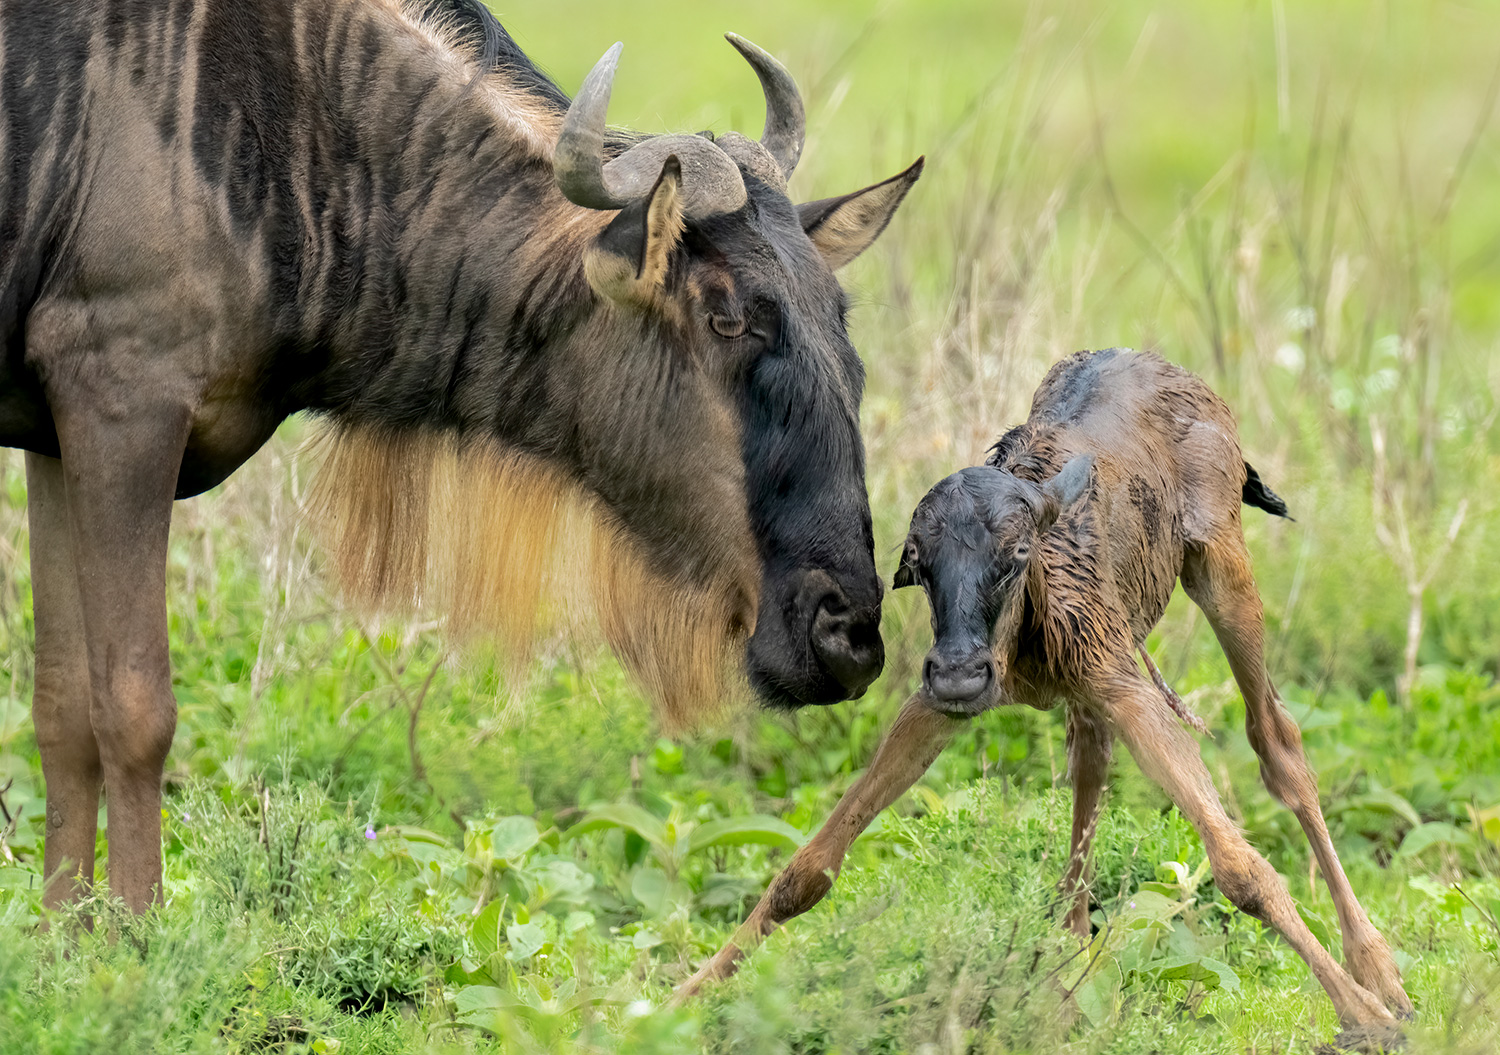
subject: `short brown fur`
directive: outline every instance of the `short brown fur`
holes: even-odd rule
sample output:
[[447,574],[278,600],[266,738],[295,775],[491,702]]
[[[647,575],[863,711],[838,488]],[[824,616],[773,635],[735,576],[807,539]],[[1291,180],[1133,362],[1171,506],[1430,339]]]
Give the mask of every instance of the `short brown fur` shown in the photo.
[[[1282,704],[1264,666],[1262,613],[1240,524],[1241,499],[1285,512],[1243,461],[1232,411],[1200,379],[1154,355],[1112,351],[1077,354],[1052,368],[1034,398],[1029,420],[999,440],[987,465],[1033,484],[1047,485],[1077,456],[1093,459],[1090,482],[1066,509],[1056,508],[1056,490],[1037,488],[1040,532],[1023,580],[993,624],[989,645],[998,690],[986,705],[1021,703],[1044,709],[1066,699],[1069,760],[1075,791],[1071,855],[1062,886],[1072,902],[1065,924],[1086,941],[1090,932],[1087,859],[1114,738],[1123,738],[1144,773],[1162,787],[1201,833],[1219,887],[1238,907],[1276,929],[1309,964],[1358,1044],[1389,1042],[1395,1015],[1413,1012],[1389,948],[1354,896],[1329,837],[1297,726]],[[1174,702],[1137,667],[1134,657],[1164,609],[1178,578],[1214,628],[1246,701],[1248,739],[1260,757],[1263,782],[1300,820],[1335,903],[1343,936],[1345,966],[1336,962],[1308,930],[1279,878],[1227,815]],[[738,959],[778,925],[819,902],[854,838],[925,771],[966,715],[940,702],[925,688],[906,704],[865,773],[843,798],[822,830],[795,856],[733,939],[678,991],[682,998],[735,971]],[[920,532],[923,509],[946,481],[920,505],[902,565],[944,525]],[[934,601],[936,636],[946,633]],[[898,574],[898,586],[918,577]]]

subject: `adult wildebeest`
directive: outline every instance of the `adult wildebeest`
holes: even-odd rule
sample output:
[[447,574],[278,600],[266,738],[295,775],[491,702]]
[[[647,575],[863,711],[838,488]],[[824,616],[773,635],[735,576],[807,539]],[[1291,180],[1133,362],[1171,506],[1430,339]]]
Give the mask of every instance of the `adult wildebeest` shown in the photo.
[[[824,897],[853,838],[924,773],[962,720],[997,706],[1021,703],[1045,710],[1066,699],[1067,738],[1074,791],[1072,850],[1063,890],[1076,893],[1066,924],[1086,939],[1090,930],[1086,861],[1114,737],[1123,738],[1143,772],[1165,790],[1202,835],[1217,885],[1235,905],[1276,929],[1309,964],[1347,1027],[1379,1027],[1412,1010],[1388,947],[1354,896],[1331,842],[1298,728],[1277,695],[1264,665],[1262,610],[1240,524],[1241,502],[1284,516],[1287,509],[1243,458],[1232,411],[1200,379],[1154,355],[1112,350],[1074,355],[1053,367],[1037,390],[1027,422],[1003,435],[983,466],[965,469],[934,486],[915,511],[894,586],[922,585],[929,601],[935,640],[923,666],[923,688],[903,709],[866,772],[770,888],[739,933],[683,989],[732,973],[742,950]],[[1145,637],[1160,619],[1178,579],[1213,626],[1246,702],[1248,734],[1268,789],[1299,818],[1337,908],[1348,972],[1312,936],[1276,874],[1227,817],[1192,738],[1176,719],[1190,717],[1144,654]],[[1153,679],[1134,663],[1139,650]]]
[[789,74],[758,47],[730,36],[766,90],[764,137],[607,133],[604,120],[619,46],[596,65],[571,105],[476,0],[0,0],[0,317],[6,340],[0,383],[0,443],[27,450],[36,635],[35,723],[47,786],[46,901],[54,903],[91,879],[100,784],[108,791],[111,890],[139,911],[160,891],[159,782],[177,719],[169,678],[164,569],[172,503],[223,481],[290,413],[310,409],[332,427],[317,504],[337,534],[336,559],[353,594],[377,606],[448,605],[457,625],[489,624],[524,642],[539,611],[585,603],[623,660],[676,719],[717,694],[721,661],[737,654],[762,699],[790,706],[857,697],[881,669],[880,606],[858,420],[863,368],[846,334],[844,297],[832,273],[878,237],[921,167],[851,195],[795,206],[784,189],[804,143],[803,108]]

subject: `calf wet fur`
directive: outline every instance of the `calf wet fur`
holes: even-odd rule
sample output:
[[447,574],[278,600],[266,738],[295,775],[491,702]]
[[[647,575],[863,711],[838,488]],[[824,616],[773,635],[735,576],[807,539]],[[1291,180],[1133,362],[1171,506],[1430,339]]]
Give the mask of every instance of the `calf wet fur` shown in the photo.
[[[1001,437],[982,466],[966,468],[934,486],[915,512],[894,585],[922,585],[931,607],[935,643],[924,666],[923,687],[903,708],[864,775],[843,798],[826,824],[779,875],[736,936],[679,991],[685,994],[734,972],[737,960],[779,924],[815,905],[827,892],[854,837],[922,775],[963,720],[996,706],[1024,704],[1044,710],[1066,701],[1069,766],[1074,788],[1072,848],[1062,887],[1073,903],[1064,923],[1082,938],[1089,938],[1088,854],[1113,743],[1121,738],[1145,774],[1163,788],[1201,834],[1217,885],[1237,907],[1276,929],[1307,963],[1328,994],[1351,1037],[1391,1039],[1396,1018],[1413,1012],[1388,946],[1355,897],[1331,843],[1297,725],[1283,706],[1264,665],[1262,612],[1241,527],[1242,502],[1285,517],[1288,509],[1242,457],[1233,412],[1199,378],[1153,354],[1113,349],[1075,354],[1052,368],[1036,393],[1028,420]],[[1335,903],[1343,938],[1344,966],[1313,937],[1270,864],[1250,846],[1224,809],[1181,711],[1135,660],[1178,582],[1209,619],[1246,702],[1247,733],[1268,790],[1298,817]]]

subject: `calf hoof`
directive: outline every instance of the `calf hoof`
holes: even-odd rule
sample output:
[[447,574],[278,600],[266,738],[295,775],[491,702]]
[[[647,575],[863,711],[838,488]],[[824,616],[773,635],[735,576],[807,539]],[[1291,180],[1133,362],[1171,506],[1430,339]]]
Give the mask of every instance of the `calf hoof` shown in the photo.
[[1377,932],[1365,941],[1345,943],[1345,957],[1349,972],[1358,983],[1378,996],[1393,1014],[1402,1019],[1412,1019],[1415,1013],[1413,1005],[1403,987],[1388,945]]
[[1343,1055],[1348,1052],[1355,1052],[1361,1055],[1391,1055],[1405,1050],[1407,1042],[1405,1035],[1395,1026],[1374,1024],[1348,1027],[1336,1035],[1332,1044],[1319,1045],[1315,1049],[1315,1055]]
[[670,1008],[679,1008],[696,997],[705,985],[732,977],[738,971],[738,963],[742,954],[738,947],[730,943],[718,952],[688,979],[679,985],[673,992],[666,1005]]

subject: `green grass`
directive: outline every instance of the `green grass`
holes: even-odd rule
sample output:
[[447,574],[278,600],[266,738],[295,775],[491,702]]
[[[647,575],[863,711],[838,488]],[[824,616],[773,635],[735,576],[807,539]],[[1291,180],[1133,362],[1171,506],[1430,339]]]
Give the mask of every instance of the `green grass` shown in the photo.
[[[766,943],[739,978],[678,1013],[661,1009],[667,993],[728,935],[790,852],[786,827],[811,832],[858,773],[916,676],[929,634],[924,604],[907,590],[887,603],[888,673],[862,702],[785,717],[745,713],[677,741],[662,740],[643,701],[611,664],[562,641],[519,683],[483,652],[454,652],[439,626],[368,625],[339,606],[295,509],[310,476],[295,421],[227,485],[178,509],[168,577],[180,726],[167,773],[167,906],[136,921],[102,898],[81,907],[97,924],[38,927],[42,779],[28,715],[32,638],[21,459],[9,455],[0,484],[0,796],[10,816],[0,855],[0,1052],[558,1052],[1309,1052],[1335,1031],[1331,1006],[1287,946],[1229,907],[1204,874],[1197,837],[1120,753],[1098,842],[1100,942],[1089,973],[1058,928],[1054,889],[1067,852],[1065,753],[1057,714],[999,712],[976,722],[853,852],[829,900]],[[792,191],[819,198],[886,177],[925,152],[929,170],[877,248],[845,272],[870,381],[864,415],[879,566],[888,575],[913,504],[935,479],[981,457],[1056,358],[1080,347],[1147,346],[1201,372],[1239,412],[1248,456],[1293,508],[1294,524],[1247,514],[1275,676],[1304,731],[1337,847],[1370,914],[1396,946],[1417,1009],[1410,1050],[1475,1055],[1500,1047],[1500,587],[1492,555],[1500,514],[1496,349],[1500,315],[1500,142],[1491,126],[1499,10],[1485,3],[986,4],[971,0],[619,4],[581,0],[500,11],[517,38],[570,89],[614,39],[627,42],[611,116],[641,129],[757,128],[762,108],[753,77],[717,34],[733,28],[784,57],[807,92],[811,141]],[[1160,665],[1215,732],[1203,750],[1232,814],[1270,858],[1338,956],[1337,924],[1294,819],[1259,786],[1237,693],[1204,622],[1179,594],[1151,643]],[[688,847],[728,818],[748,818],[744,842]],[[1413,595],[1422,633],[1406,669]]]

